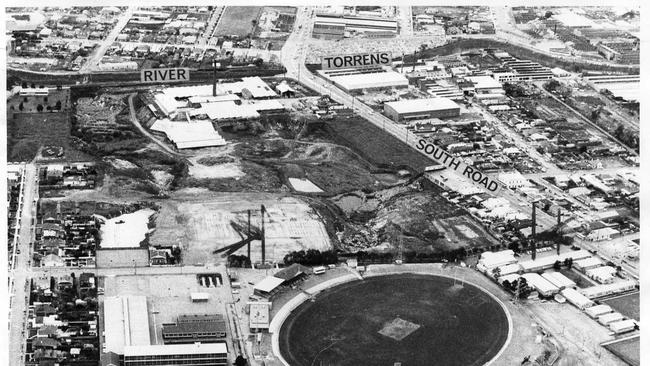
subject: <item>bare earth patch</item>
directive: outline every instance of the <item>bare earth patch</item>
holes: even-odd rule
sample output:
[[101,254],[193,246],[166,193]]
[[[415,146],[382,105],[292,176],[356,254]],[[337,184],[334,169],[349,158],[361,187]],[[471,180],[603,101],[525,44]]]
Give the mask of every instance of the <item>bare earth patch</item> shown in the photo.
[[383,335],[394,339],[398,341],[402,340],[420,328],[420,325],[419,325],[397,317],[391,321],[386,323],[382,329],[377,332]]

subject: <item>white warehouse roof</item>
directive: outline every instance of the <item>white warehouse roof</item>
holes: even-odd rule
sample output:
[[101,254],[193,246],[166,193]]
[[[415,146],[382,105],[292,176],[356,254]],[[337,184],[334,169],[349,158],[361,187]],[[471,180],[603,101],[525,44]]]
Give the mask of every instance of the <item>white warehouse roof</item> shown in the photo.
[[347,75],[335,76],[329,78],[336,84],[347,90],[354,90],[380,88],[389,87],[408,86],[408,79],[401,74],[393,71],[388,71],[380,73],[364,73]]
[[545,279],[554,285],[561,288],[568,287],[572,287],[576,286],[576,283],[565,276],[559,272],[548,272],[540,275]]
[[170,140],[180,149],[191,148],[226,145],[227,143],[213,127],[212,122],[205,120],[197,120],[188,122],[172,121],[166,119],[162,120],[158,120],[151,126],[151,130],[165,133]]
[[400,114],[415,113],[424,112],[434,110],[442,110],[460,108],[458,104],[447,98],[428,98],[424,99],[405,100],[385,103],[388,106]]
[[146,296],[121,296],[119,297],[106,297],[104,301],[104,317],[105,343],[107,351],[119,354],[123,354],[126,346],[135,346],[139,348],[150,344],[150,338]]
[[194,343],[192,344],[173,344],[157,345],[135,346],[130,346],[124,347],[124,356],[140,356],[175,355],[198,354],[227,354],[227,347],[225,343]]
[[272,276],[267,276],[267,277],[263,279],[254,286],[254,290],[257,290],[263,292],[267,292],[267,293],[272,291],[277,287],[281,285],[284,281],[285,280]]
[[528,284],[532,286],[539,291],[544,293],[553,292],[558,292],[559,290],[557,287],[536,273],[527,273],[522,275],[526,280]]

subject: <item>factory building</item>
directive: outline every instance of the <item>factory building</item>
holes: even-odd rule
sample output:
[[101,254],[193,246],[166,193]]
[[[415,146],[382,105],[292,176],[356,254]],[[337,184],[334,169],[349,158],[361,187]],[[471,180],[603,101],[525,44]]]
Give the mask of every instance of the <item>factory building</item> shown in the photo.
[[460,106],[448,98],[429,98],[427,99],[403,100],[404,101],[389,102],[384,104],[384,113],[390,118],[397,122],[416,119],[441,118],[448,118],[460,116]]
[[197,343],[193,344],[165,345],[129,346],[124,348],[124,366],[165,366],[184,365],[197,366],[201,365],[224,366],[228,365],[227,348],[226,344],[222,343]]
[[387,88],[406,88],[409,84],[408,79],[403,75],[397,72],[379,67],[364,69],[347,69],[325,70],[319,70],[320,74],[331,81],[336,86],[348,92],[367,90],[373,90]]

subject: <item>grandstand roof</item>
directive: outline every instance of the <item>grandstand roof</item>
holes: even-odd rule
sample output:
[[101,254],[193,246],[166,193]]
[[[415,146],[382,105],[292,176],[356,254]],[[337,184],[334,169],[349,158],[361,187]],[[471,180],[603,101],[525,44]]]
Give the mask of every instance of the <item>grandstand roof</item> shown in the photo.
[[406,100],[384,103],[388,106],[400,114],[415,113],[434,110],[440,110],[460,108],[458,104],[447,98],[427,98],[425,99]]

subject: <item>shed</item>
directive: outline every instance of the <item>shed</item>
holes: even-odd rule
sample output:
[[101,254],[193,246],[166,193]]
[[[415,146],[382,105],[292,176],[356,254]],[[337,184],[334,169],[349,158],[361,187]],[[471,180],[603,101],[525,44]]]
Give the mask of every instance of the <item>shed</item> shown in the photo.
[[613,311],[611,307],[607,305],[601,304],[602,305],[597,305],[586,309],[585,311],[590,317],[595,318],[605,314],[610,313]]

